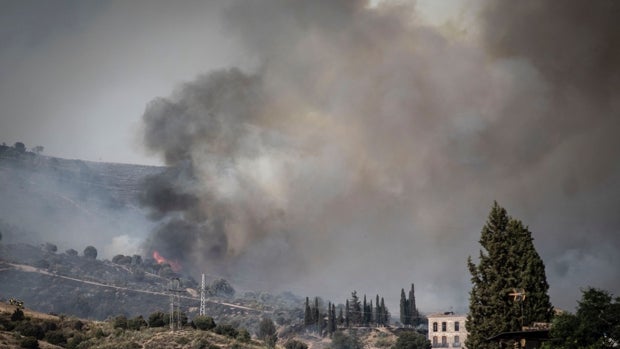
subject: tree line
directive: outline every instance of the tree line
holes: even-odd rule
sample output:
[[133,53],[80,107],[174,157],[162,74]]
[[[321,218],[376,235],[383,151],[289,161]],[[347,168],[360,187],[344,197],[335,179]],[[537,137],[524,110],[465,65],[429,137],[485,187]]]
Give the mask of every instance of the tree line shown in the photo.
[[305,301],[304,322],[305,327],[318,333],[331,335],[339,328],[378,326],[385,326],[389,325],[390,314],[383,298],[376,294],[375,303],[371,298],[369,302],[365,294],[362,301],[355,290],[351,294],[350,298],[346,300],[345,305],[339,304],[337,307],[333,302],[328,302],[327,309],[323,307],[319,298],[315,297],[312,303],[308,296]]

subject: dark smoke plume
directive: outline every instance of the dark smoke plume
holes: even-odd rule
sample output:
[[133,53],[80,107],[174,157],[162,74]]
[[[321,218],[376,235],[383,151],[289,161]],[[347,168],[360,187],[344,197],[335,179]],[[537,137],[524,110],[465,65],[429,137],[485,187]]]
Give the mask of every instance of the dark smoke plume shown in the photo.
[[224,13],[227,29],[257,64],[255,69],[216,70],[180,87],[170,98],[158,98],[149,104],[144,115],[146,146],[164,157],[171,170],[165,175],[148,181],[143,201],[161,223],[146,244],[197,269],[229,275],[248,285],[315,292],[338,299],[347,287],[371,294],[397,291],[411,282],[421,283],[419,299],[429,310],[466,305],[469,278],[464,263],[468,255],[477,255],[479,232],[492,201],[497,199],[511,214],[529,224],[548,269],[553,302],[563,307],[571,306],[581,287],[589,284],[619,292],[617,273],[620,219],[615,212],[620,203],[618,156],[619,98],[617,2],[507,1],[485,3],[480,20],[480,40],[460,40],[417,22],[413,6],[389,3],[371,7],[364,1],[265,1],[229,2]]

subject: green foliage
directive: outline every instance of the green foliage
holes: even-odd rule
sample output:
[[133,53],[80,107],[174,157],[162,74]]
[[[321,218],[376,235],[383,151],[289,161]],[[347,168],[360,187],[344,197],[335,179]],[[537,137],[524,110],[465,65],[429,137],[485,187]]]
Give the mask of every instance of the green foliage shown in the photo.
[[244,328],[238,330],[238,333],[236,337],[237,340],[244,343],[247,343],[251,341],[251,336],[249,332]]
[[14,142],[14,148],[17,152],[21,153],[25,153],[26,151],[26,147],[24,143],[20,142],[16,142],[15,144]]
[[391,349],[430,349],[431,345],[430,341],[424,336],[416,332],[404,332],[399,335],[395,344]]
[[201,330],[210,330],[216,327],[216,323],[212,317],[201,315],[199,315],[194,318],[193,322],[196,327],[197,328]]
[[68,255],[71,256],[78,256],[78,252],[74,249],[68,249],[64,252]]
[[217,279],[210,285],[209,290],[210,293],[217,296],[230,297],[234,296],[235,292],[234,288],[233,288],[227,280],[223,279]]
[[65,346],[63,345],[67,343],[67,340],[65,336],[62,331],[50,331],[45,334],[45,340],[50,343],[56,345]]
[[128,328],[128,321],[126,316],[122,315],[121,315],[114,318],[112,324],[113,328],[117,328],[122,329],[124,330]]
[[551,332],[551,337],[553,338],[552,347],[566,349],[589,348],[610,348],[615,347],[620,341],[620,298],[613,299],[612,295],[603,290],[593,288],[589,288],[584,291],[576,313],[575,315],[571,314],[564,314],[557,316],[554,320]]
[[87,246],[84,250],[83,253],[84,257],[90,259],[94,260],[97,256],[97,251],[95,247],[91,246]]
[[24,313],[21,309],[17,308],[12,314],[11,317],[11,321],[15,322],[17,321],[21,321],[25,319]]
[[150,315],[148,319],[148,323],[149,327],[161,327],[165,326],[165,322],[164,319],[165,315],[162,311],[158,311],[151,314]]
[[308,349],[308,345],[303,342],[297,340],[291,339],[292,340],[288,340],[284,345],[285,348],[288,349]]
[[238,332],[236,328],[229,324],[218,324],[213,330],[215,333],[226,336],[230,338],[236,338]]
[[32,323],[29,321],[25,321],[16,326],[15,331],[20,332],[22,336],[30,337],[34,337],[38,339],[43,339],[45,335],[45,332],[41,326],[37,324]]
[[38,349],[39,347],[38,341],[36,338],[32,337],[27,337],[23,339],[22,339],[20,343],[20,347],[23,348],[34,349]]
[[355,331],[352,331],[350,336],[341,331],[336,331],[332,338],[332,344],[331,349],[362,349],[363,345],[360,340]]
[[148,325],[144,318],[140,315],[138,316],[127,320],[127,328],[131,330],[136,330],[138,331],[144,328],[148,327]]
[[[473,286],[470,295],[469,312],[466,323],[469,334],[465,345],[470,348],[487,349],[495,345],[485,340],[502,332],[520,331],[522,324],[527,325],[533,322],[549,322],[552,316],[552,308],[549,298],[544,264],[535,249],[530,231],[520,221],[508,216],[506,210],[495,202],[481,233],[480,243],[482,247],[477,265],[468,257],[468,265]],[[525,303],[508,295],[515,290],[524,290],[526,294]]]
[[260,323],[259,326],[258,338],[264,341],[270,347],[274,347],[277,340],[276,328],[274,322],[269,318],[263,318]]

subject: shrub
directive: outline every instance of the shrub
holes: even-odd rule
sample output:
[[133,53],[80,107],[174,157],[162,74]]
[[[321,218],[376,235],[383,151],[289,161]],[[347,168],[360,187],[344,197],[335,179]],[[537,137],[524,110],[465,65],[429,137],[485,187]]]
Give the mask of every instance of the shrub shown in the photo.
[[231,338],[236,338],[238,331],[232,325],[226,324],[219,324],[214,328],[213,332],[218,333],[216,334],[224,335]]
[[21,309],[17,308],[12,314],[11,317],[11,321],[20,321],[24,320],[25,317],[23,312]]
[[67,341],[66,348],[69,349],[76,349],[81,343],[85,342],[86,338],[80,334],[78,333],[79,334],[75,334],[71,339],[70,337]]
[[161,311],[157,311],[149,315],[148,322],[149,327],[162,327],[165,325],[164,318],[165,314]]
[[396,349],[431,349],[431,343],[425,336],[415,332],[404,332],[399,335],[397,340],[393,348]]
[[113,326],[113,328],[118,328],[123,329],[123,330],[128,328],[128,321],[126,316],[122,315],[115,317],[112,324]]
[[308,349],[308,346],[303,342],[296,340],[292,339],[288,341],[287,341],[284,346],[287,349]]
[[200,315],[194,318],[193,322],[197,329],[204,330],[210,330],[216,327],[216,324],[213,318],[208,316]]
[[45,340],[50,343],[55,345],[59,345],[63,346],[63,344],[66,344],[67,340],[62,331],[50,331],[45,334]]
[[97,256],[97,251],[95,247],[91,246],[87,246],[84,250],[83,253],[84,257],[88,258],[89,259],[95,260]]
[[206,339],[202,338],[193,343],[192,348],[193,349],[206,349],[208,348],[210,344]]
[[[246,343],[251,341],[251,336],[249,332],[245,329],[240,329],[237,334],[236,339],[240,341],[241,342]],[[306,347],[305,349],[307,349]]]
[[20,342],[20,346],[21,348],[38,349],[39,347],[38,341],[36,338],[32,337],[26,337]]
[[259,330],[258,337],[263,340],[264,340],[266,344],[270,347],[274,347],[277,340],[276,327],[272,320],[268,318],[261,319],[259,326]]
[[83,330],[84,324],[81,320],[77,320],[73,323],[72,328],[79,331]]
[[148,327],[147,323],[141,315],[127,321],[127,328],[133,330],[139,330],[144,327]]
[[78,252],[74,249],[68,249],[64,252],[69,256],[78,256]]
[[14,329],[18,332],[20,332],[22,336],[29,337],[33,337],[37,339],[43,339],[45,335],[45,333],[43,329],[40,325],[33,324],[29,322],[23,322]]
[[50,331],[54,331],[58,329],[56,322],[51,321],[47,320],[49,321],[44,321],[41,325],[44,331],[46,332]]

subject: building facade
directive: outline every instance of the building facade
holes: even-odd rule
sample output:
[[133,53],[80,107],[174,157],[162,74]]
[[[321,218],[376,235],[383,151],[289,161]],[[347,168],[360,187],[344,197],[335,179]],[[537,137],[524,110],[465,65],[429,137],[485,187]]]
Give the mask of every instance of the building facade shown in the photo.
[[428,338],[431,342],[433,348],[466,348],[464,344],[468,333],[465,327],[466,315],[461,315],[450,312],[431,314],[427,316],[428,320]]

